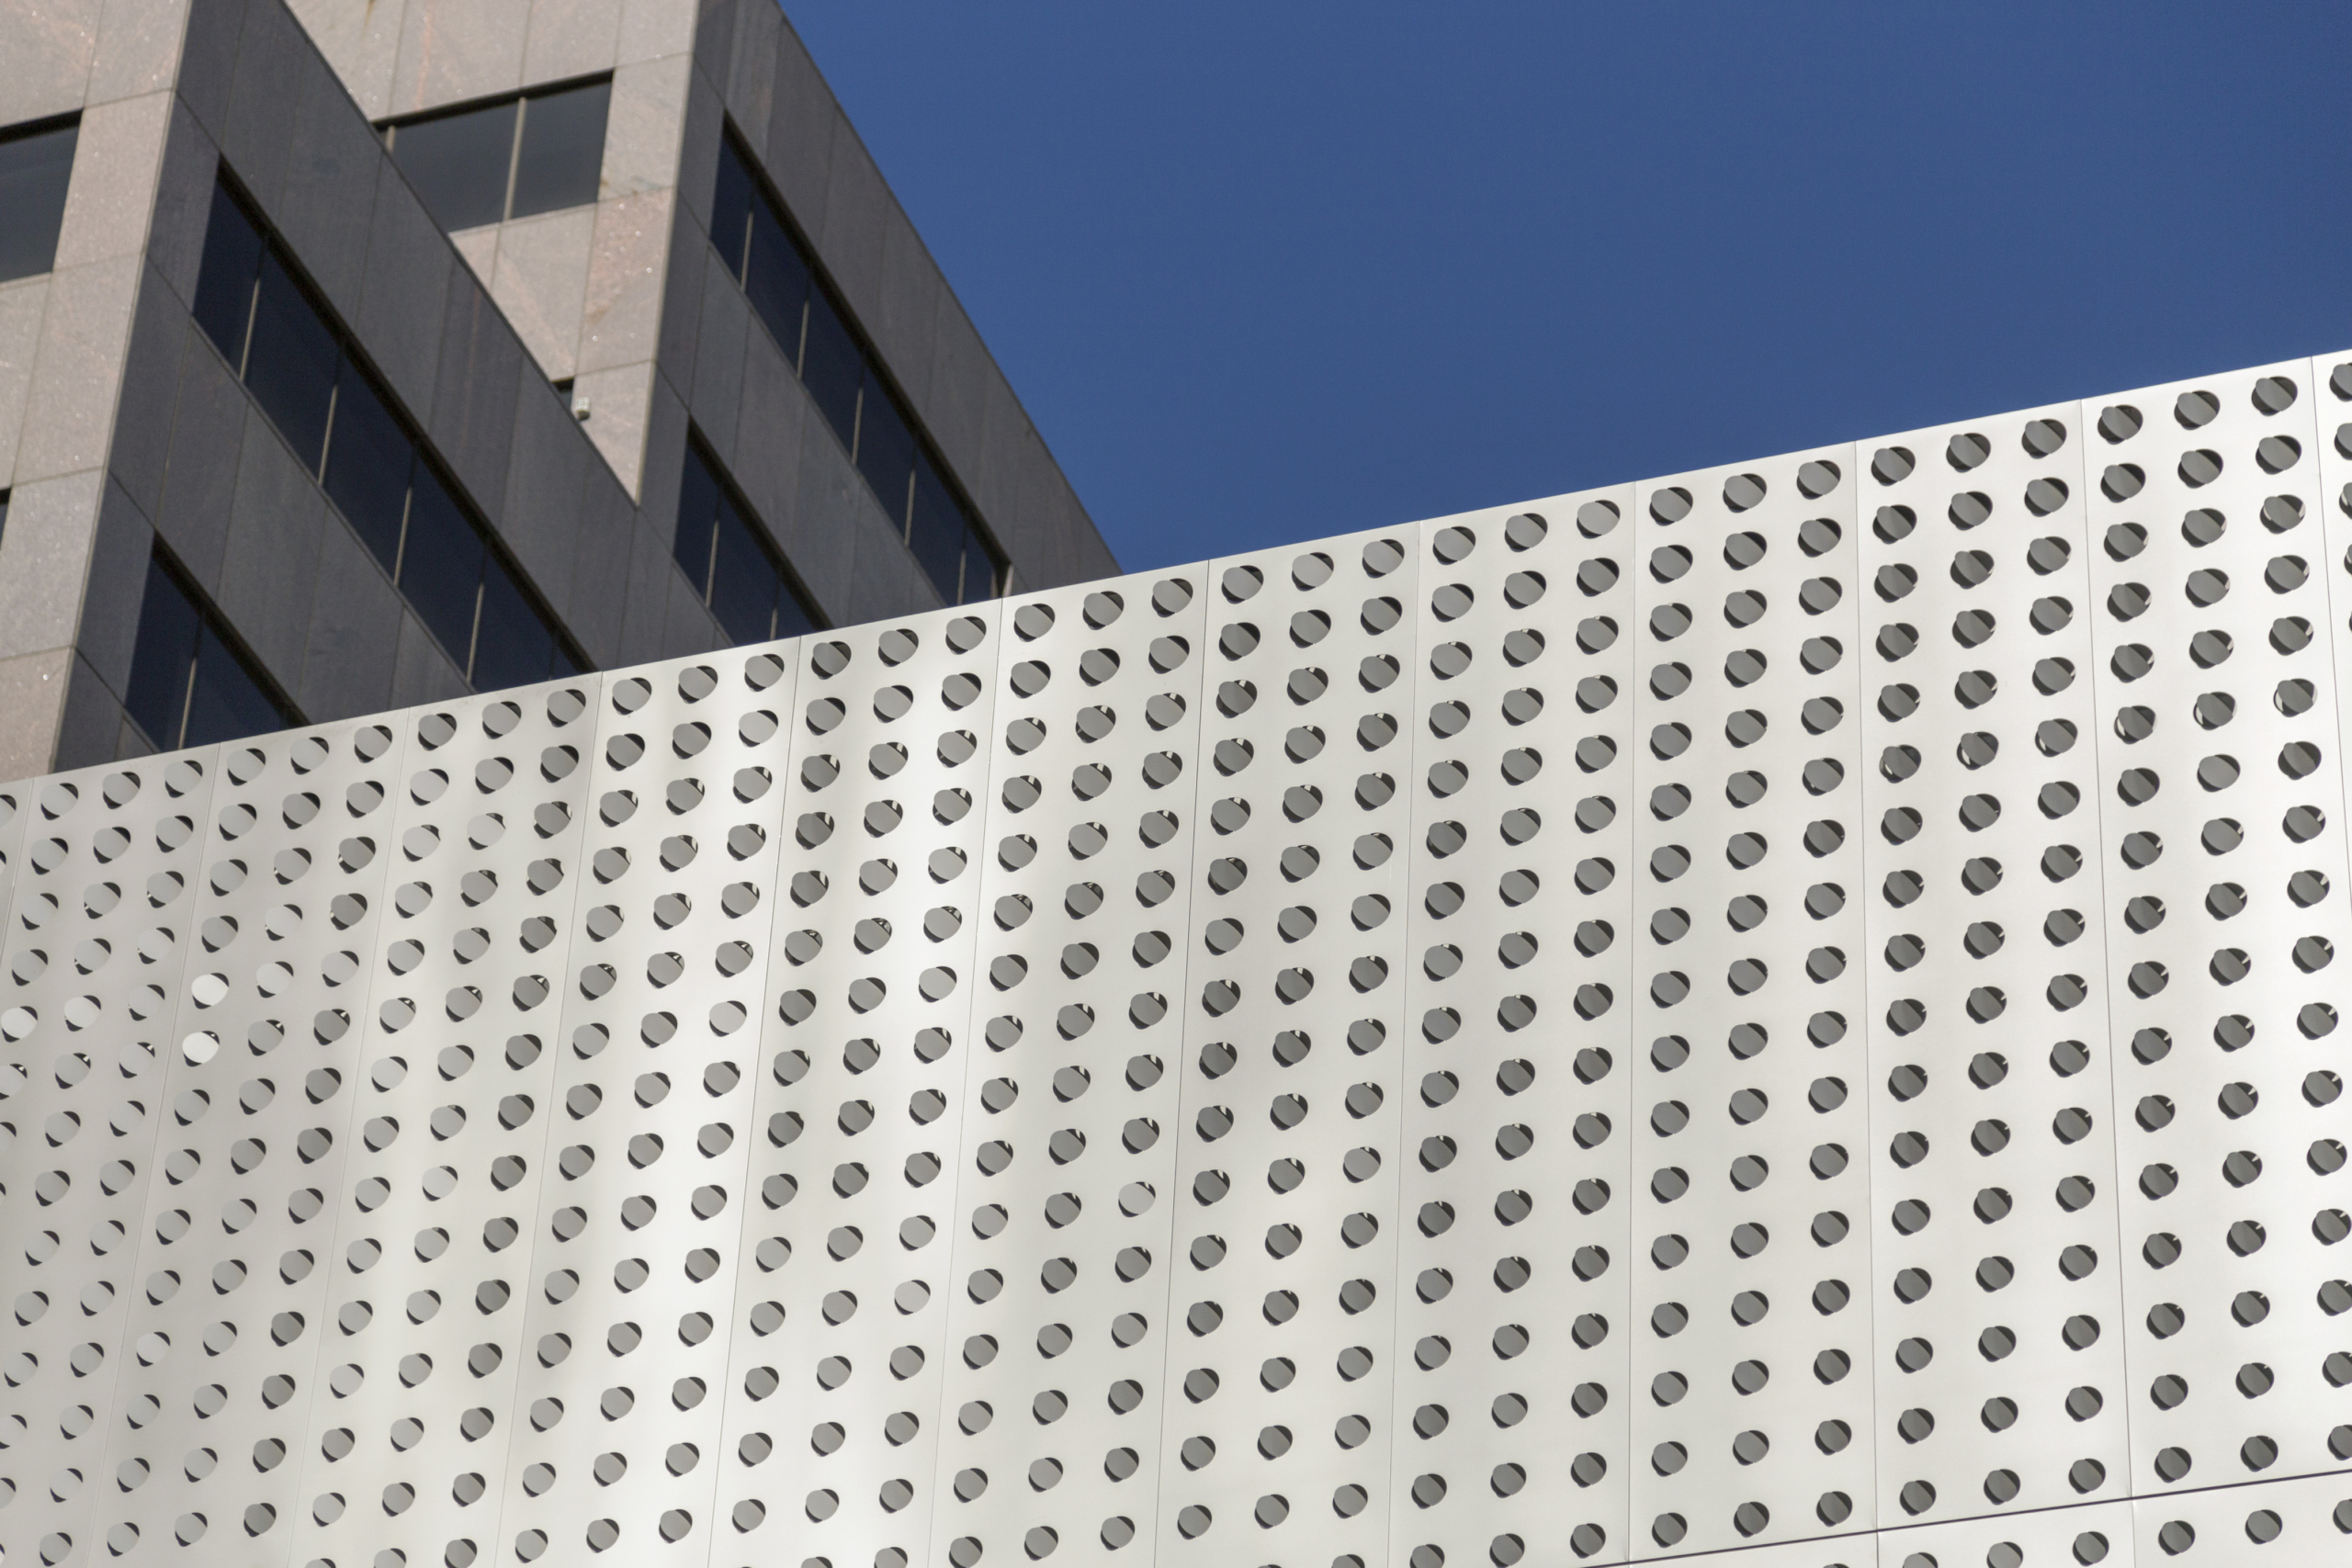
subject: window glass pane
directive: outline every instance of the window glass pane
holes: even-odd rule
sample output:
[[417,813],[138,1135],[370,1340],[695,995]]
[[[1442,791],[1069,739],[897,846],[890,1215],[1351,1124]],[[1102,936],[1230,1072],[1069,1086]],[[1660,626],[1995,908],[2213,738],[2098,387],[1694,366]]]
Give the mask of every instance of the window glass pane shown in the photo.
[[736,644],[767,640],[774,635],[773,617],[780,585],[780,573],[754,534],[753,527],[729,501],[722,499],[718,510],[710,609],[728,637]]
[[504,564],[492,555],[485,559],[481,618],[471,678],[476,690],[488,691],[548,679],[556,638],[548,625],[519,588]]
[[409,438],[351,361],[341,367],[326,464],[326,491],[388,572],[395,570],[413,455]]
[[820,623],[788,581],[780,583],[773,636],[777,638],[797,637],[820,629]]
[[912,516],[909,542],[912,551],[945,604],[958,603],[964,543],[967,527],[963,513],[926,456],[918,461],[913,490]]
[[187,730],[181,744],[197,747],[267,732],[285,727],[289,721],[242,659],[207,625],[198,633],[194,678],[189,696]]
[[516,160],[514,193],[509,216],[514,219],[593,203],[597,199],[610,93],[609,81],[527,98],[523,106],[521,142]]
[[129,714],[159,750],[178,749],[187,694],[188,668],[195,652],[200,620],[198,611],[159,559],[151,555],[136,637],[126,702]]
[[822,288],[813,288],[810,293],[801,378],[846,450],[852,446],[854,439],[858,389],[865,374],[864,355]]
[[755,203],[750,217],[749,261],[745,287],[749,298],[789,364],[798,369],[803,305],[809,291],[809,270],[799,248],[763,200]]
[[392,155],[434,218],[446,230],[453,231],[499,221],[503,212],[518,103],[510,102],[394,128]]
[[475,608],[484,551],[481,538],[438,480],[422,463],[415,469],[398,585],[462,674],[469,664]]
[[673,537],[673,556],[701,600],[707,604],[710,590],[713,522],[719,505],[719,486],[698,451],[689,445],[684,459],[677,524]]
[[714,193],[710,231],[710,241],[739,281],[742,281],[745,240],[755,197],[752,178],[732,140],[723,139]]
[[273,252],[264,256],[244,379],[255,400],[313,474],[317,471],[326,431],[338,354],[333,334]]
[[994,596],[997,591],[994,561],[979,535],[967,525],[965,536],[963,601],[967,604],[983,601]]
[[0,141],[0,277],[2,282],[51,271],[77,135],[77,123]]
[[251,311],[254,282],[263,251],[263,240],[225,185],[215,185],[194,306],[195,318],[233,368],[242,371],[246,332]]
[[856,462],[895,527],[903,530],[907,516],[910,475],[915,457],[915,442],[907,422],[888,392],[870,374],[865,382],[859,423]]

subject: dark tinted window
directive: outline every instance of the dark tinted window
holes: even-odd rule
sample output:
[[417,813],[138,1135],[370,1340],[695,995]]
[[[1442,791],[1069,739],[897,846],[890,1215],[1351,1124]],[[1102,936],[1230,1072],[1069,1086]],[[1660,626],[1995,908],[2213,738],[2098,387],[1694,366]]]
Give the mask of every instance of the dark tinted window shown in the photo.
[[152,555],[141,607],[126,703],[129,714],[159,749],[177,749],[184,722],[189,669],[195,655],[200,618],[197,608],[159,560]]
[[892,521],[902,525],[906,514],[910,479],[915,459],[915,438],[893,400],[869,379],[861,404],[855,461]]
[[129,714],[160,750],[201,746],[273,730],[301,721],[283,705],[224,637],[217,622],[159,555],[152,555],[137,633],[127,702]]
[[226,185],[215,185],[194,306],[195,318],[234,371],[242,372],[254,288],[266,242]]
[[772,637],[777,638],[798,637],[820,629],[822,624],[809,610],[806,603],[789,581],[781,581]]
[[539,93],[397,124],[388,130],[392,153],[437,222],[451,231],[591,203],[597,199],[610,95],[609,80]]
[[279,706],[243,659],[223,638],[216,623],[207,618],[199,633],[190,683],[187,726],[179,744],[183,746],[202,746],[270,731],[300,722]]
[[472,680],[482,690],[535,682],[574,672],[573,665],[503,563],[493,558],[486,561],[482,582],[481,615],[474,652]]
[[740,281],[745,281],[745,250],[753,208],[764,206],[756,194],[751,172],[730,144],[723,145],[714,189],[710,231],[711,243]]
[[683,477],[673,556],[697,593],[731,640],[739,644],[797,636],[818,626],[756,525],[727,491],[697,446],[689,446]]
[[749,215],[748,269],[741,272],[748,297],[786,359],[796,371],[799,368],[803,311],[811,286],[810,272],[797,245],[770,210],[761,203]]
[[51,271],[79,127],[77,121],[25,131],[0,132],[0,283]]
[[944,479],[941,465],[789,225],[779,202],[763,186],[731,135],[724,140],[713,199],[710,240],[890,519],[947,604],[989,597],[996,592],[996,557],[967,507]]
[[720,484],[699,452],[690,446],[683,466],[678,519],[673,543],[673,557],[698,595],[707,603],[712,564],[715,521],[720,503]]
[[329,496],[388,573],[396,570],[413,461],[412,441],[356,366],[345,361],[339,378],[324,482]]
[[429,472],[420,471],[413,490],[399,586],[461,672],[469,667],[483,550],[481,538],[446,488]]
[[907,542],[945,604],[960,603],[966,529],[965,519],[927,457],[918,462],[913,485],[911,523]]
[[610,82],[600,82],[552,93],[526,97],[509,216],[514,219],[592,203],[597,200],[610,90]]
[[709,608],[731,640],[737,643],[764,640],[774,636],[774,614],[782,582],[747,522],[731,502],[722,497],[717,513]]
[[555,622],[534,604],[526,587],[461,498],[439,478],[432,459],[379,380],[353,355],[347,339],[293,275],[286,253],[266,238],[226,185],[218,186],[198,286],[198,314],[213,341],[240,370],[256,403],[298,452],[341,513],[466,678],[480,691],[580,669]]
[[500,221],[503,216],[512,166],[518,102],[510,101],[398,126],[392,140],[392,154],[434,218],[446,230],[453,231]]
[[253,396],[310,469],[315,473],[322,455],[339,355],[335,337],[273,251],[263,259],[244,374]]
[[860,347],[822,289],[810,296],[801,374],[805,385],[846,449],[854,449],[858,391],[865,378],[865,358]]

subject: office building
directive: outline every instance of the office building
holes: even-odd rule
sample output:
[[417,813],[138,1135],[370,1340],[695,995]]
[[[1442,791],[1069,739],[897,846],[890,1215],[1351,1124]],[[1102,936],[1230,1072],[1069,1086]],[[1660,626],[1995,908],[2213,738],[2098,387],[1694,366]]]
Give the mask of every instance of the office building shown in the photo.
[[1102,576],[1116,566],[906,216],[775,5],[728,0],[25,0],[0,12],[0,776],[17,777]]

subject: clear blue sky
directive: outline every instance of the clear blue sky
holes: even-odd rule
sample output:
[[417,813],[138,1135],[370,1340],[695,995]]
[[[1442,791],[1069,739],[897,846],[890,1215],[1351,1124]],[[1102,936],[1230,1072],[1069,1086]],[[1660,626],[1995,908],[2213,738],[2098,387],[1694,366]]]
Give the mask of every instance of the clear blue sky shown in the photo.
[[1121,560],[1132,570],[2291,356],[2352,347],[2352,5],[1693,4],[1094,3],[790,0],[789,14]]

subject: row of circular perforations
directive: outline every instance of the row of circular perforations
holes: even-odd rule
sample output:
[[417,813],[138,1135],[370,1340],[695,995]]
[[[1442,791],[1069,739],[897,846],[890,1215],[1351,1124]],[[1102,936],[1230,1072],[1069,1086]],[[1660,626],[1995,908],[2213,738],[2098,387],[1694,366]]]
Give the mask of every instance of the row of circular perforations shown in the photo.
[[215,1534],[224,1542],[289,1533],[320,1345],[337,1198],[345,1190],[373,942],[392,850],[389,795],[398,786],[401,744],[389,728],[364,722],[226,746],[219,751],[200,866],[187,894],[186,976],[160,1065],[154,1155],[107,1462],[96,1514],[109,1554],[156,1556]]
[[618,1545],[636,1552],[729,1533],[712,1509],[736,1276],[747,1266],[739,1245],[753,1106],[752,1050],[776,871],[775,737],[792,719],[793,644],[643,668],[605,679],[595,726],[571,945],[553,1054],[544,1174],[531,1226],[531,1266],[500,1529],[517,1558],[568,1560]]
[[571,963],[598,683],[590,680],[398,715],[405,743],[399,795],[381,840],[388,863],[365,1016],[356,1016],[350,1156],[332,1245],[321,1260],[327,1281],[306,1437],[287,1468],[302,1475],[289,1561],[367,1563],[391,1551],[420,1565],[495,1560],[520,1367],[535,1348],[524,1339],[525,1300],[535,1286],[530,1230],[548,1173],[549,1126],[562,1122],[555,1085],[561,995]]
[[2352,1302],[2342,1241],[2348,1230],[2339,1055],[2344,801],[2316,469],[2318,389],[2301,364],[2126,394],[2098,406],[2085,467],[2098,471],[2090,505],[2108,897],[2123,1243],[2127,1246],[2135,1489],[2221,1483],[2352,1461],[2352,1345],[2338,1316]]
[[1634,592],[1624,571],[1629,488],[1426,525],[1416,682],[1408,997],[1392,1505],[1392,1557],[1411,1563],[1514,1562],[1531,1551],[1620,1558],[1626,1550],[1629,1200],[1627,1018],[1634,982],[1631,912]]
[[1275,1562],[1378,1562],[1386,1557],[1397,1174],[1407,927],[1413,638],[1419,536],[1407,530],[1212,563],[1198,796],[1205,829],[1194,835],[1178,1176],[1170,1326],[1159,1485],[1161,1556],[1189,1562],[1243,1550]]
[[1951,1521],[1883,1532],[1873,1541],[1847,1544],[1845,1551],[1883,1568],[2086,1568],[2097,1563],[2120,1568],[2135,1561],[2133,1506],[2118,1501]]
[[2134,1505],[2137,1563],[2145,1568],[2178,1563],[2184,1568],[2207,1568],[2211,1565],[2340,1562],[2352,1541],[2352,1492],[2341,1473],[2255,1484],[2190,1490],[2144,1498]]
[[986,783],[1001,624],[993,607],[807,639],[780,788],[783,850],[771,939],[741,1245],[747,1260],[737,1288],[719,1504],[729,1520],[713,1562],[801,1561],[898,1568],[926,1556],[946,1338],[957,1106],[966,1076]]
[[1865,1037],[1859,630],[1851,448],[1637,487],[1634,536],[1643,731],[1635,766],[1634,908],[1639,942],[1634,1198],[1632,1530],[1650,1548],[1706,1549],[1866,1523],[1874,1516]]
[[6,1317],[0,1325],[0,1546],[26,1562],[64,1561],[88,1552],[103,1532],[96,1511],[107,1491],[105,1454],[159,1121],[169,1116],[158,1052],[166,1049],[204,862],[212,759],[209,753],[29,781],[12,791],[13,819],[5,830],[15,872],[6,919],[0,1018],[0,1213],[6,1213]]
[[2089,577],[2083,515],[2081,411],[2066,406],[1895,436],[1872,449],[1862,488],[1865,805],[1870,1014],[1881,1522],[2045,1507],[2128,1489],[2127,1389],[2115,1202]]
[[1185,998],[1196,822],[1204,614],[1198,576],[1135,578],[1012,603],[1001,659],[972,1006],[977,1051],[966,1065],[954,1217],[956,1229],[944,1390],[933,1560],[1046,1555],[1066,1544],[1081,1554],[1151,1536],[1169,1331],[1170,1278],[1183,1269],[1171,1242]]

